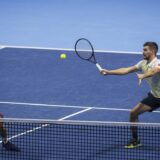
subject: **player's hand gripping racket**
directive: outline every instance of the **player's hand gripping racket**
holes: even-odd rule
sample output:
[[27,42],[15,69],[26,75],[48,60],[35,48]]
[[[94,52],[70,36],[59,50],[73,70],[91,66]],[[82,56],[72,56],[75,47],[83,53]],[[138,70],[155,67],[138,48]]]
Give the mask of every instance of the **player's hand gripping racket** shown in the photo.
[[77,40],[75,44],[75,51],[78,56],[79,57],[84,60],[86,60],[93,63],[94,64],[96,64],[96,66],[99,70],[100,71],[102,70],[101,66],[97,63],[95,56],[94,49],[90,41],[84,38],[81,38]]

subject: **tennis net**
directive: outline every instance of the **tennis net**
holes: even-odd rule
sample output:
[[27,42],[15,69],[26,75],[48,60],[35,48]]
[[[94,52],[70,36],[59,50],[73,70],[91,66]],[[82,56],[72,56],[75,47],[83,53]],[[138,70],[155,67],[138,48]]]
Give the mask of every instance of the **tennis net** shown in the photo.
[[[160,160],[160,124],[154,123],[142,123],[138,124],[138,130],[139,135],[141,142],[144,145],[135,149],[125,149],[124,146],[128,141],[131,137],[130,127],[137,124],[134,124],[122,122],[100,122],[72,121],[64,120],[66,121],[43,120],[23,119],[3,119],[4,126],[7,130],[8,134],[8,140],[20,148],[20,152],[7,151],[1,144],[0,149],[0,159],[3,160]],[[0,143],[2,144],[2,140]]]

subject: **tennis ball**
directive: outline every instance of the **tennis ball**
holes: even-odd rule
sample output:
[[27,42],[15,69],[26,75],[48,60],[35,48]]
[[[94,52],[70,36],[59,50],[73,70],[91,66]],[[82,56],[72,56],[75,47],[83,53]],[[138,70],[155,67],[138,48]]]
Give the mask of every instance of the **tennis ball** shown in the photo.
[[60,59],[66,59],[67,57],[68,56],[64,53],[63,52],[60,56]]

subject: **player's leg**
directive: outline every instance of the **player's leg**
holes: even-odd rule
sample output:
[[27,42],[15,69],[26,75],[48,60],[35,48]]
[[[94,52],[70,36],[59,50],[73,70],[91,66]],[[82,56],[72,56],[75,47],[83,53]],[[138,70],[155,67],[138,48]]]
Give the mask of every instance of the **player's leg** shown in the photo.
[[3,120],[3,115],[4,114],[0,113],[0,135],[2,138],[3,143],[6,143],[7,141],[7,132],[5,128],[4,129]]
[[[131,110],[130,115],[130,122],[137,122],[138,124],[139,120],[139,115],[143,113],[151,110],[151,107],[141,103],[138,104]],[[138,135],[137,130],[138,127],[136,126],[132,126],[131,129],[132,133],[132,137],[135,139],[138,139]]]
[[13,144],[7,140],[7,131],[5,127],[4,126],[3,118],[3,114],[0,113],[0,135],[2,138],[2,146],[8,151],[21,151],[17,148],[19,147],[17,147]]
[[[143,113],[151,110],[151,107],[141,103],[139,103],[131,110],[130,115],[130,122],[134,123],[138,123],[139,121],[139,115]],[[140,140],[138,138],[138,128],[135,124],[135,126],[131,126],[132,138],[126,146],[125,144],[125,148],[132,149],[130,148],[135,148],[141,146]]]

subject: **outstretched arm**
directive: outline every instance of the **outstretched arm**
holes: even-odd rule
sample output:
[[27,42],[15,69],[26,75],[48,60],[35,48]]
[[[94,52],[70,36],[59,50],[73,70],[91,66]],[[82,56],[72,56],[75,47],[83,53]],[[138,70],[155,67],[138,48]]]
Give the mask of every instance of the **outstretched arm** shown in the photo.
[[146,78],[151,77],[160,72],[160,67],[159,66],[154,68],[153,68],[143,74],[137,74],[137,75],[139,82],[139,86],[141,84],[142,80]]
[[137,67],[136,66],[133,66],[125,68],[121,68],[114,70],[109,70],[105,69],[101,70],[101,74],[104,75],[123,75],[133,72],[137,71]]

